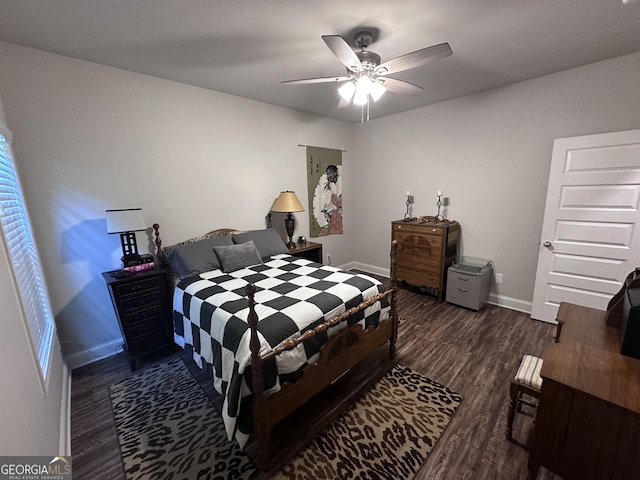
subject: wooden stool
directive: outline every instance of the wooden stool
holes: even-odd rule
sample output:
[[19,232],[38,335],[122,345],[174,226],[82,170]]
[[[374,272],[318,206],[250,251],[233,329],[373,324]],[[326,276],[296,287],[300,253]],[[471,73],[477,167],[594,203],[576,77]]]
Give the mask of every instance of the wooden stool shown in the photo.
[[510,402],[508,412],[506,434],[507,440],[512,441],[512,428],[516,410],[520,413],[522,404],[523,403],[535,408],[535,404],[523,400],[522,395],[526,394],[537,399],[540,395],[542,380],[540,376],[543,360],[540,358],[530,355],[525,355],[522,360],[515,377],[511,382],[510,387]]

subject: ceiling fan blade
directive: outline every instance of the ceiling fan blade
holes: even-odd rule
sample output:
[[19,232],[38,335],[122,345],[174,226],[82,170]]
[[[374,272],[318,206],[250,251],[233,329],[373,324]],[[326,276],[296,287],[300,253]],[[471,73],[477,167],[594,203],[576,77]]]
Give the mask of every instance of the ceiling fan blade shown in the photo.
[[442,43],[412,52],[392,59],[380,65],[376,68],[375,73],[379,75],[386,75],[395,73],[424,65],[425,64],[443,58],[452,54],[452,51],[448,43]]
[[309,84],[324,83],[328,83],[344,81],[349,80],[349,77],[322,77],[306,79],[291,80],[281,81],[281,83],[286,84]]
[[324,35],[321,37],[336,56],[350,71],[357,72],[361,70],[362,66],[360,60],[356,54],[346,41],[340,35]]
[[384,77],[378,79],[388,91],[399,94],[408,95],[417,95],[425,89],[421,87],[408,82],[392,78]]

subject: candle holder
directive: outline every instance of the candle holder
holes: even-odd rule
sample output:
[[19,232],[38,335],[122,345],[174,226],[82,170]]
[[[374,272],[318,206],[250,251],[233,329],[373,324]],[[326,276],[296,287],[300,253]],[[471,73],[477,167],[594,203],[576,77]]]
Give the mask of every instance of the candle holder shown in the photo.
[[438,200],[436,204],[437,206],[437,214],[434,218],[434,223],[438,223],[440,221],[444,222],[445,220],[444,216],[440,214],[440,210],[442,205],[443,205],[441,199],[442,195],[438,194]]
[[405,201],[406,207],[406,214],[405,212],[404,217],[403,221],[407,222],[412,220],[410,214],[411,195],[407,195],[406,202]]

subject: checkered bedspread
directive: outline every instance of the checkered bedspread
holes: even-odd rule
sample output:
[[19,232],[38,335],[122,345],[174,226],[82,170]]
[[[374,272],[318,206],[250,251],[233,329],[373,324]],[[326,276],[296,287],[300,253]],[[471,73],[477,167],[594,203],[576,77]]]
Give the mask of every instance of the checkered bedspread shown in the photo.
[[[184,348],[190,346],[195,362],[213,375],[215,389],[224,396],[223,418],[229,439],[235,438],[243,447],[252,431],[251,406],[250,330],[247,321],[249,310],[245,290],[247,283],[253,283],[257,289],[255,298],[262,355],[287,339],[296,337],[335,316],[384,291],[382,284],[369,276],[356,274],[287,255],[275,255],[266,263],[226,274],[218,270],[185,279],[178,283],[174,291],[174,337],[177,344]],[[386,299],[376,303],[334,328],[263,364],[265,390],[272,393],[278,391],[282,381],[293,381],[304,365],[316,361],[320,347],[330,337],[349,324],[360,324],[365,328],[389,317],[389,306]]]

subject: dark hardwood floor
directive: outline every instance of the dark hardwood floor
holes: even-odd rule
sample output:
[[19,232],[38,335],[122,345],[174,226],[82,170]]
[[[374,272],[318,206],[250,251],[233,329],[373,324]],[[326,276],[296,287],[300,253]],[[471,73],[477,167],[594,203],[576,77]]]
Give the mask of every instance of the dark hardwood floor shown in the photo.
[[[400,320],[397,361],[462,394],[465,398],[454,418],[415,479],[526,479],[528,452],[524,447],[507,441],[505,435],[509,385],[524,354],[540,355],[553,340],[555,326],[533,320],[526,314],[490,305],[477,312],[437,301],[402,287],[399,292],[398,305]],[[127,360],[118,355],[73,371],[71,419],[74,479],[93,479],[99,471],[99,478],[124,479],[107,386],[131,375]],[[515,417],[514,439],[524,444],[529,443],[533,418],[530,410]],[[286,432],[300,431],[301,415],[284,421],[280,431],[274,431],[274,438],[287,436]],[[385,352],[360,365],[360,371],[372,370],[379,367]],[[546,480],[559,478],[541,468],[538,478]],[[319,403],[325,407],[337,390],[328,392]],[[163,360],[150,358],[147,365]]]

